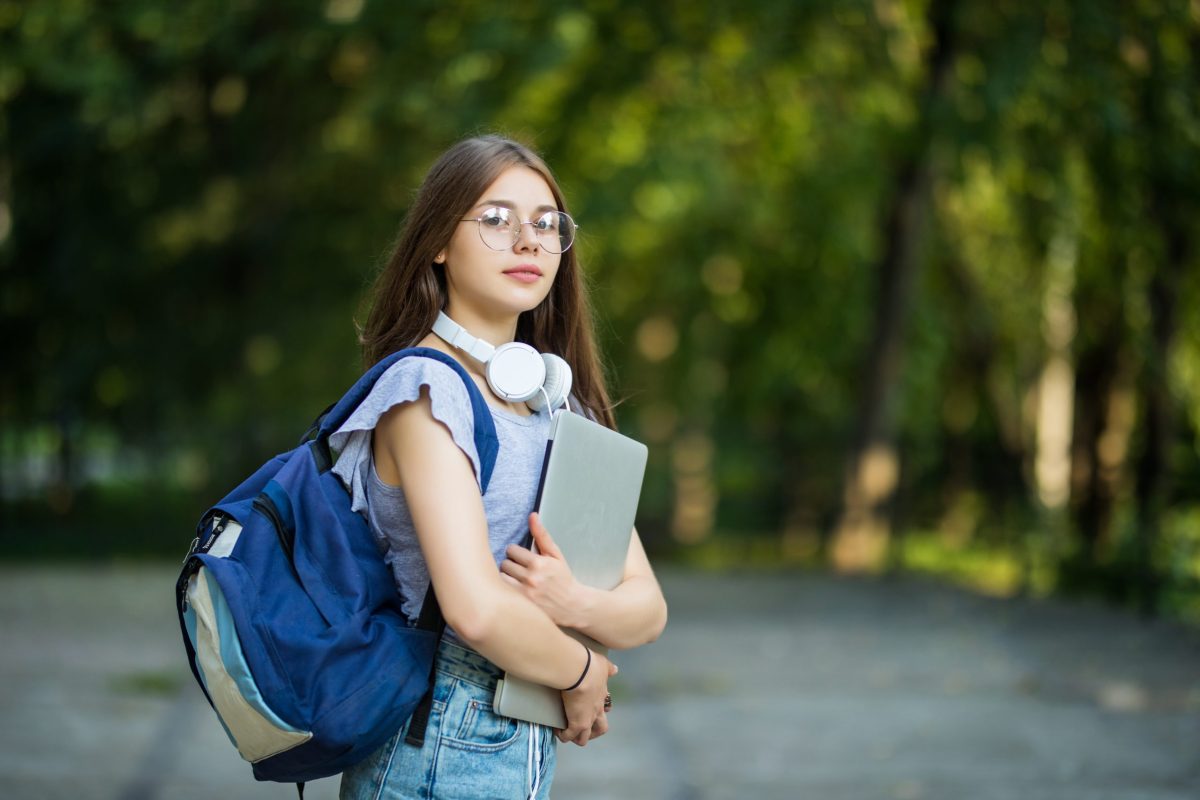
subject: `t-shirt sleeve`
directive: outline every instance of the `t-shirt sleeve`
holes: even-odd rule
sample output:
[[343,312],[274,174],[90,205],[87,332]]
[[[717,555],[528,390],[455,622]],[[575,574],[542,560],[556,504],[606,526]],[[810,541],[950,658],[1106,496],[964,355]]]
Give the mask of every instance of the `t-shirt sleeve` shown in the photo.
[[334,471],[352,493],[354,509],[366,508],[365,479],[371,456],[371,433],[382,416],[397,405],[418,400],[423,386],[428,389],[433,417],[448,429],[454,442],[469,459],[478,485],[480,478],[480,460],[474,437],[474,417],[469,393],[461,378],[451,367],[432,359],[415,356],[401,359],[381,375],[370,393],[349,418],[330,438],[331,449],[336,453]]

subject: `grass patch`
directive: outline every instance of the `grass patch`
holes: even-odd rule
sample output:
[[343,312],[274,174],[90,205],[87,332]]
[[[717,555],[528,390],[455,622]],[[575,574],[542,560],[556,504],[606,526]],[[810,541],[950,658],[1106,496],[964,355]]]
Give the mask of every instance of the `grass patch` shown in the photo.
[[776,536],[730,534],[715,535],[705,541],[685,546],[681,545],[655,554],[679,565],[707,571],[717,571],[727,569],[742,569],[772,571],[819,567],[822,563],[815,549],[807,550],[798,549]]
[[138,559],[182,558],[194,535],[195,526],[207,505],[193,493],[176,488],[149,484],[127,483],[89,487],[76,493],[65,507],[61,502],[55,506],[40,498],[0,505],[0,559],[11,561],[89,561],[119,557]]
[[164,671],[144,671],[118,676],[111,681],[111,686],[114,691],[123,694],[129,694],[147,697],[166,697],[173,696],[179,692],[183,685],[183,681],[179,673]]
[[1038,570],[1025,563],[1009,548],[974,543],[966,546],[949,546],[937,533],[911,532],[902,538],[900,559],[904,569],[942,578],[984,594],[1007,597],[1028,591],[1039,594],[1049,593],[1054,587],[1053,573],[1047,570]]

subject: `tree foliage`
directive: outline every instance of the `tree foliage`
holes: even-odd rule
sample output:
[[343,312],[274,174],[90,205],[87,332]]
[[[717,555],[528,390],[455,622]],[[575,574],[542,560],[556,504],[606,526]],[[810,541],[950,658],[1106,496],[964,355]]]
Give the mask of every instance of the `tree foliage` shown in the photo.
[[[1185,585],[1199,574],[1200,319],[1188,311],[1200,297],[1197,238],[1200,221],[1200,8],[1194,0],[1154,0],[1125,4],[889,0],[537,4],[323,2],[0,2],[0,269],[4,365],[0,399],[5,530],[68,518],[106,485],[157,486],[211,498],[239,472],[290,441],[359,371],[353,318],[426,166],[455,139],[495,129],[533,143],[558,172],[574,211],[624,429],[653,446],[640,524],[651,544],[746,553],[763,544],[776,558],[820,558],[838,519],[866,388],[889,404],[898,466],[878,505],[891,521],[891,556],[918,566],[966,562],[977,550],[1020,565],[1026,583],[1049,576],[1125,587],[1134,573]],[[913,288],[893,333],[900,370],[879,387],[869,379],[869,354],[886,281],[887,214],[914,153],[929,170]],[[1068,501],[1047,494],[1049,394],[1056,363],[1068,367]],[[944,71],[931,69],[931,47],[952,39]]]

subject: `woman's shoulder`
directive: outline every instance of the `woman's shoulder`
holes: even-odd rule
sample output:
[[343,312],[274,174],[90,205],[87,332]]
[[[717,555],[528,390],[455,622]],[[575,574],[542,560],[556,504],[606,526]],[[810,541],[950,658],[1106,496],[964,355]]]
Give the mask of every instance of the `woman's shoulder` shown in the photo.
[[[480,458],[475,439],[475,418],[470,394],[463,377],[450,366],[434,358],[414,356],[400,359],[379,376],[370,392],[341,427],[331,436],[331,444],[335,450],[353,450],[354,441],[361,441],[369,445],[370,435],[393,409],[427,396],[431,424],[439,424],[447,429],[456,445],[467,455],[477,475],[480,469]],[[365,452],[355,456],[359,459],[366,457]]]
[[424,394],[428,396],[433,417],[451,430],[456,438],[470,439],[475,428],[471,397],[464,378],[449,365],[433,358],[413,356],[400,359],[379,376],[370,392],[334,435],[333,443],[357,431],[368,431],[374,429],[388,412],[400,405],[417,401]]
[[385,371],[378,379],[368,399],[374,394],[384,399],[392,395],[410,395],[413,389],[428,387],[431,393],[436,392],[448,395],[450,399],[469,405],[471,398],[465,382],[471,378],[465,378],[451,366],[443,361],[433,357],[414,355],[399,360]]
[[423,395],[427,396],[433,418],[447,427],[457,436],[461,434],[468,437],[472,434],[475,424],[472,398],[466,382],[471,379],[461,375],[448,364],[434,358],[413,356],[399,360],[384,372],[354,415],[363,417],[359,424],[370,421],[378,422],[379,418],[398,405],[419,400]]

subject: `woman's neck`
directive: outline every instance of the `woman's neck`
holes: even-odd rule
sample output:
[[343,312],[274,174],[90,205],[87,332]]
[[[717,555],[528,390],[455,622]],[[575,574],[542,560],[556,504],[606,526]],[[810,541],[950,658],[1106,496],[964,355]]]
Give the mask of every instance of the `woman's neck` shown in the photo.
[[473,311],[465,306],[457,306],[451,301],[444,312],[455,322],[464,328],[468,333],[496,347],[515,340],[518,316],[490,318]]

